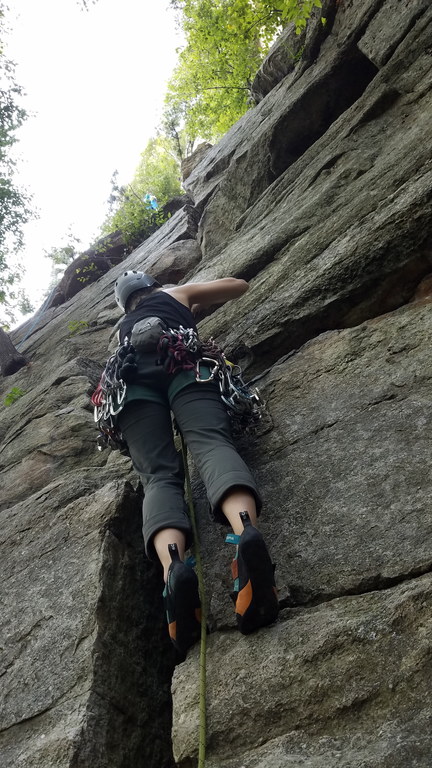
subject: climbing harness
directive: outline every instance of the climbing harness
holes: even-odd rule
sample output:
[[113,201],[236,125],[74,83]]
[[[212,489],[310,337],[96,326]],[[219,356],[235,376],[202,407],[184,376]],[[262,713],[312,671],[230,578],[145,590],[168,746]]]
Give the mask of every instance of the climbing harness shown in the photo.
[[[222,399],[230,416],[232,429],[234,436],[252,431],[262,417],[264,404],[257,389],[253,389],[243,381],[241,367],[227,360],[223,352],[216,344],[212,338],[204,342],[199,339],[196,332],[190,328],[186,329],[181,326],[177,330],[170,329],[162,334],[158,347],[159,361],[168,373],[176,373],[182,370],[195,370],[195,378],[198,383],[206,383],[215,382],[219,384]],[[202,372],[204,366],[211,372],[207,375]]]
[[199,741],[198,764],[197,768],[204,768],[205,764],[206,738],[206,648],[207,626],[207,616],[202,561],[199,543],[197,521],[193,502],[190,476],[187,459],[187,448],[182,435],[180,433],[181,441],[181,448],[184,468],[186,491],[186,495],[193,534],[195,559],[196,563],[196,571],[198,579],[199,593],[201,605],[201,628],[200,647],[199,670]]
[[[156,364],[162,366],[168,374],[174,374],[184,371],[195,371],[195,381],[203,384],[213,382],[219,385],[221,397],[231,421],[231,427],[234,438],[253,432],[262,417],[265,405],[256,388],[252,388],[243,381],[241,367],[227,360],[223,352],[212,339],[204,342],[199,339],[195,330],[181,326],[177,329],[163,330],[163,322],[157,318],[148,318],[136,335],[139,348],[148,350],[147,343],[152,343],[157,357]],[[126,401],[127,384],[136,382],[138,371],[135,356],[135,347],[127,337],[124,342],[108,360],[97,388],[91,399],[94,406],[94,418],[100,431],[97,441],[98,449],[102,450],[107,447],[120,450],[122,454],[128,455],[127,446],[116,424],[116,417],[122,409]]]

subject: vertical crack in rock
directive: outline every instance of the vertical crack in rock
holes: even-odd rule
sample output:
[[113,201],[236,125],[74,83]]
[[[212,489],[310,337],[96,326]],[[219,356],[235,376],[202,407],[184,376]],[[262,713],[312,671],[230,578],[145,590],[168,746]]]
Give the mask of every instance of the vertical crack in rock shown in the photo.
[[93,651],[93,682],[80,735],[76,741],[69,768],[174,768],[171,744],[171,703],[170,684],[174,666],[173,651],[164,626],[160,573],[156,565],[145,559],[141,529],[141,496],[127,483],[115,515],[108,524],[103,543],[103,559],[101,573],[101,592],[97,612],[98,633]]

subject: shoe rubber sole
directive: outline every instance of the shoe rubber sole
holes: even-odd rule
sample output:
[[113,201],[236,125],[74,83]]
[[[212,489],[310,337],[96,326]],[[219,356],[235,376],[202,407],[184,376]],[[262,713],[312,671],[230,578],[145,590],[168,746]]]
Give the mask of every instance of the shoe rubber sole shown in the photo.
[[174,586],[170,596],[173,614],[175,618],[172,622],[168,622],[168,629],[170,637],[179,654],[185,655],[188,649],[199,639],[201,630],[201,610],[198,589],[198,581],[195,572],[190,568],[182,565],[176,568],[176,572],[173,576]]
[[243,634],[247,635],[259,628],[271,624],[276,620],[279,610],[279,604],[274,579],[274,568],[264,540],[259,531],[251,526],[244,529],[239,545],[238,564],[239,573],[245,570],[249,578],[246,584],[238,594],[236,602],[236,613],[239,630]]

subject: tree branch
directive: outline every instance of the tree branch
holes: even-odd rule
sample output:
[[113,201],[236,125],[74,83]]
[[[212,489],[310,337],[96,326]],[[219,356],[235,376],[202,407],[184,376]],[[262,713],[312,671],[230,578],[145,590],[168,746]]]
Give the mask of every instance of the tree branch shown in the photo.
[[211,87],[207,87],[199,89],[202,91],[214,90],[218,89],[227,90],[244,90],[249,91],[249,88],[246,86],[215,86]]

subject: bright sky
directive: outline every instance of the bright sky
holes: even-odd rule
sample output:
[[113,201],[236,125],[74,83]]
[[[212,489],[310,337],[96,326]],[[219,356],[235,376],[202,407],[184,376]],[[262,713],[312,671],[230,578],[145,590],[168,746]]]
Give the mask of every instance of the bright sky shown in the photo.
[[32,115],[18,132],[18,152],[21,158],[19,181],[32,192],[41,217],[26,228],[27,247],[24,256],[27,273],[24,286],[35,304],[39,304],[50,279],[50,262],[42,258],[43,249],[64,244],[64,237],[69,229],[82,240],[84,250],[104,220],[112,173],[117,168],[122,183],[130,180],[149,138],[154,135],[160,120],[167,81],[176,63],[176,50],[183,42],[175,28],[174,14],[167,0],[99,0],[85,12],[79,0],[13,0],[8,17],[10,32],[6,54],[17,63],[16,80],[27,91],[23,105]]

